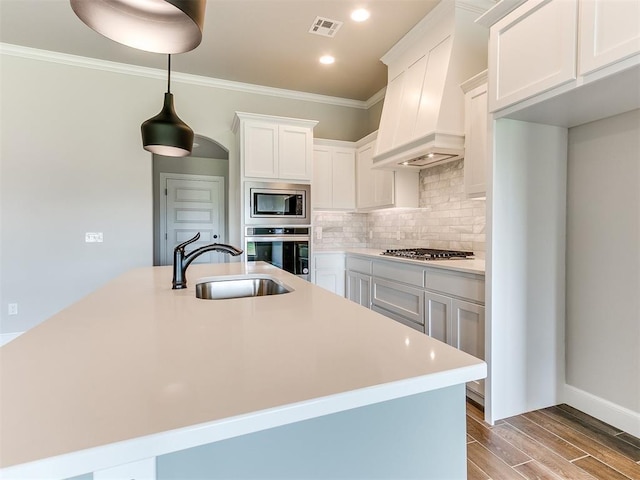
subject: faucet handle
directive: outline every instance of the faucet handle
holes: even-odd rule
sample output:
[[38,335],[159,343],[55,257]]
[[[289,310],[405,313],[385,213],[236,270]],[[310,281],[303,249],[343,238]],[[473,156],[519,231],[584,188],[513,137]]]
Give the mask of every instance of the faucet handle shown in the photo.
[[200,232],[198,232],[195,236],[188,240],[176,246],[174,250],[184,250],[185,247],[190,244],[197,241],[200,237]]

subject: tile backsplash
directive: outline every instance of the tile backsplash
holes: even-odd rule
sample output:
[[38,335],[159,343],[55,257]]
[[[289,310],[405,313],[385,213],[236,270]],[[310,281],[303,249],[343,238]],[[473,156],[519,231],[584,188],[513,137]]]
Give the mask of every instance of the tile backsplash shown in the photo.
[[[315,230],[313,242],[314,248],[320,249],[343,248],[349,247],[354,248],[365,248],[369,246],[367,239],[368,234],[367,223],[367,218],[368,214],[364,213],[331,212],[326,211],[314,212],[312,221]],[[322,238],[318,239],[317,234],[318,227],[322,227]]]
[[388,209],[364,213],[351,213],[322,211],[313,213],[313,227],[322,227],[322,239],[314,239],[314,247],[318,249],[345,248],[399,248],[422,247],[473,251],[480,258],[484,258],[486,249],[485,230],[485,199],[466,199],[464,192],[463,167],[464,159],[425,169],[420,171],[419,209]]

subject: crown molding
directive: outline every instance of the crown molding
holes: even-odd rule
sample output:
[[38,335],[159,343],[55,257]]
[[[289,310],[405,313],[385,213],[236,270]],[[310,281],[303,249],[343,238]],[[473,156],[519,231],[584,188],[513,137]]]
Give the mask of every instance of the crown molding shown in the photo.
[[377,92],[372,96],[365,102],[366,108],[367,109],[371,108],[371,107],[384,99],[386,92],[386,87],[383,87],[382,89]]
[[[312,102],[352,108],[367,109],[379,101],[384,97],[384,89],[376,93],[368,101],[363,101],[290,90],[232,81],[171,71],[172,82],[178,82],[188,84],[282,98]],[[0,43],[0,54],[24,58],[98,70],[157,79],[166,79],[166,70],[144,67],[45,50],[4,43]]]

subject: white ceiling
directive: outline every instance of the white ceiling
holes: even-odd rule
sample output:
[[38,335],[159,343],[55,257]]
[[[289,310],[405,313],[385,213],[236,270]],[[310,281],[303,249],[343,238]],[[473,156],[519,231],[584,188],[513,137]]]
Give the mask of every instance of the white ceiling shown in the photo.
[[[208,0],[202,44],[193,51],[172,57],[172,71],[227,80],[365,101],[387,85],[386,67],[379,59],[436,5],[439,0]],[[93,31],[78,19],[72,11],[68,0],[0,0],[0,42],[154,68],[167,68],[165,55],[143,52],[118,44]],[[308,30],[317,16],[345,22],[333,39],[310,34]],[[370,19],[361,24],[349,19],[350,11],[365,6],[371,13]],[[334,65],[326,66],[319,63],[317,58],[327,53],[337,57]]]

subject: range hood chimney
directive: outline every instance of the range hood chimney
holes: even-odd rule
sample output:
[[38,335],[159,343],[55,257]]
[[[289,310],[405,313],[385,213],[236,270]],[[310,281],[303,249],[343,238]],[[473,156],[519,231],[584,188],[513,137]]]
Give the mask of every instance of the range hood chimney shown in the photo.
[[377,139],[376,152],[373,158],[374,168],[394,169],[423,168],[463,158],[464,154],[464,93],[460,87],[461,83],[487,68],[488,29],[474,23],[477,18],[495,3],[489,0],[458,1],[454,0],[441,0],[439,4],[395,45],[381,60],[388,66],[388,82]]

